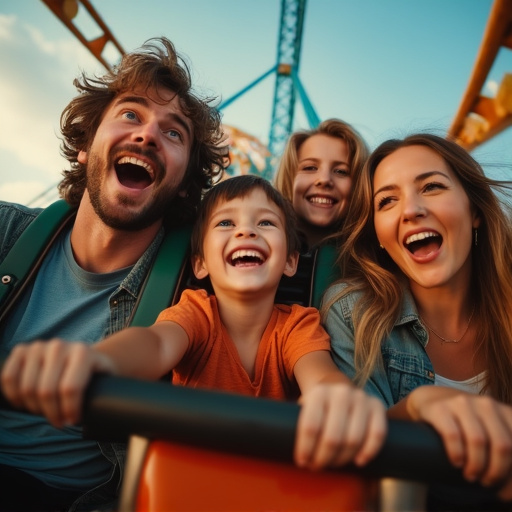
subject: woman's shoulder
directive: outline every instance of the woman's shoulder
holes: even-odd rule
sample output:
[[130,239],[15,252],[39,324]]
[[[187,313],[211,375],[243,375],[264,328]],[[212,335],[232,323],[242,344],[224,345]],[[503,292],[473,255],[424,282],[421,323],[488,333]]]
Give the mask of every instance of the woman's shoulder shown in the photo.
[[353,306],[359,299],[362,295],[362,291],[356,288],[353,283],[346,280],[340,280],[328,287],[324,294],[322,302],[323,305],[328,304],[332,305],[338,303]]

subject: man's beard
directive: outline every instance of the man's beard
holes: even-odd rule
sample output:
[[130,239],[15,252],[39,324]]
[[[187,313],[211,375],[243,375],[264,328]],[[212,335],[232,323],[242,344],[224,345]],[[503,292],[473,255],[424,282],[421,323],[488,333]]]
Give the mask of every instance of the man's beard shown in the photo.
[[112,206],[102,196],[101,189],[102,177],[105,170],[114,166],[109,162],[104,162],[95,153],[90,153],[87,165],[87,188],[91,203],[95,212],[104,224],[114,229],[124,231],[137,231],[145,229],[163,218],[170,205],[176,198],[178,186],[157,189],[157,193],[153,196],[153,200],[149,201],[139,210],[133,213],[122,206],[129,207],[135,203],[128,197],[120,195],[116,198],[121,206]]

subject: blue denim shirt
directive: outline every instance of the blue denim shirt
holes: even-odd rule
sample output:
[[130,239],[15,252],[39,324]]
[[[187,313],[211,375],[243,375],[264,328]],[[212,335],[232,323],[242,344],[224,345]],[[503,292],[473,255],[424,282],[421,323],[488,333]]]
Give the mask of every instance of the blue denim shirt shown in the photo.
[[[164,237],[164,231],[162,228],[153,241],[123,281],[110,298],[110,321],[104,336],[109,335],[125,327],[133,311],[145,277],[152,261]],[[89,491],[76,500],[70,509],[71,511],[90,510],[94,508],[98,510],[108,503],[107,508],[111,508],[115,497],[119,490],[122,480],[124,463],[126,455],[126,445],[122,443],[98,443],[102,453],[112,464],[112,472],[108,481],[96,488]],[[43,209],[33,209],[20,205],[0,201],[0,262],[4,260],[7,254],[21,234]]]
[[[420,385],[434,384],[434,372],[432,364],[425,350],[428,340],[428,334],[421,322],[413,298],[409,291],[405,290],[399,317],[390,334],[381,343],[382,365],[378,365],[365,385],[365,391],[383,401],[387,407],[391,407]],[[324,325],[331,338],[333,358],[338,367],[351,378],[355,376],[354,357],[354,327],[351,313],[361,293],[353,292],[336,301],[328,310]],[[337,284],[327,290],[323,302],[327,302],[344,288],[346,284]]]

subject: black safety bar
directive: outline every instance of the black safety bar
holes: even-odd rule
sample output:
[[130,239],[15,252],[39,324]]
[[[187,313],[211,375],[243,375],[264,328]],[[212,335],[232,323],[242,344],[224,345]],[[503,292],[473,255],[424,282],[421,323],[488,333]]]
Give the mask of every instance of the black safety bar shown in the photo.
[[[174,386],[165,382],[153,382],[98,374],[91,379],[84,401],[83,420],[84,436],[94,440],[124,442],[133,434],[153,439],[166,440],[208,449],[292,463],[295,432],[299,409],[296,403],[257,398],[222,392]],[[425,423],[391,420],[384,445],[378,456],[363,468],[345,466],[339,470],[359,473],[362,477],[377,478],[388,477],[429,483],[440,483],[478,489],[479,485],[467,483],[463,478],[460,470],[450,465],[439,435]],[[0,392],[0,407],[10,407]]]

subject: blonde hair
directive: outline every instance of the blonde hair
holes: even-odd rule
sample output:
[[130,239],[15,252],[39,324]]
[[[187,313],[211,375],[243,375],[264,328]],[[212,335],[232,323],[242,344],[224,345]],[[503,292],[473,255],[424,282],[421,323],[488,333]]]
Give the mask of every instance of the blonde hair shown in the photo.
[[338,138],[344,140],[347,144],[349,152],[351,174],[354,178],[358,176],[369,154],[368,146],[360,134],[349,124],[337,119],[328,119],[319,124],[317,128],[311,130],[297,131],[290,136],[283,152],[275,178],[275,186],[288,200],[293,201],[293,184],[298,166],[298,152],[303,143],[312,136],[322,134]]
[[379,246],[374,227],[373,177],[377,167],[384,158],[400,148],[415,145],[426,146],[440,155],[459,179],[472,205],[478,213],[481,221],[478,231],[478,245],[472,247],[473,267],[471,289],[476,301],[476,314],[481,320],[477,336],[480,341],[475,354],[487,363],[487,375],[485,389],[494,397],[506,403],[512,403],[512,379],[510,371],[512,364],[512,234],[510,208],[492,189],[512,189],[512,182],[499,181],[486,177],[480,165],[462,148],[454,142],[429,134],[415,134],[400,140],[389,140],[380,145],[369,158],[356,184],[343,229],[344,244],[341,249],[338,262],[349,285],[321,309],[324,316],[331,305],[345,294],[358,290],[362,295],[353,312],[355,331],[355,358],[356,380],[361,386],[365,383],[381,360],[381,343],[392,330],[399,314],[404,288],[403,276],[394,262]]

